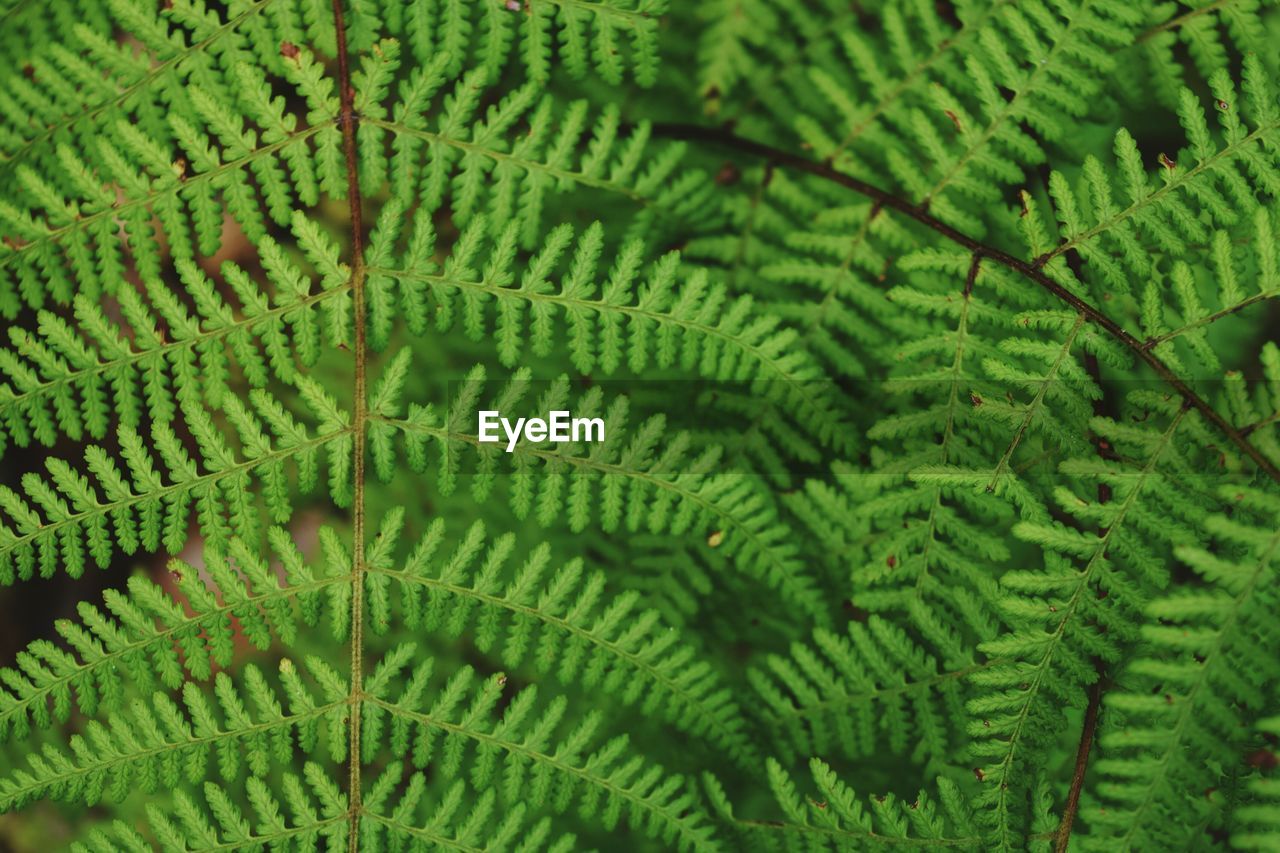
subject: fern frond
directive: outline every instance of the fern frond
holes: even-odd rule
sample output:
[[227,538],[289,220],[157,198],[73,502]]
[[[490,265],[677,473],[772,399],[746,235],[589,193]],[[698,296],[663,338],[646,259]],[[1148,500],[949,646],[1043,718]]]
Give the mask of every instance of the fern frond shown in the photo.
[[1142,76],[1163,106],[1169,109],[1177,108],[1181,84],[1187,83],[1190,72],[1175,56],[1184,48],[1200,77],[1206,80],[1216,73],[1227,69],[1234,58],[1251,54],[1266,56],[1266,34],[1261,13],[1265,7],[1272,5],[1272,0],[1220,0],[1206,5],[1180,1],[1156,4],[1150,10],[1145,29],[1136,41],[1134,63],[1142,69]]
[[275,286],[269,294],[238,265],[227,261],[221,275],[239,304],[236,311],[215,282],[190,260],[175,263],[185,294],[195,304],[192,312],[177,291],[156,281],[148,285],[146,298],[130,287],[116,293],[124,323],[117,322],[94,300],[83,294],[74,297],[74,322],[52,311],[40,311],[35,334],[14,326],[10,331],[13,350],[0,350],[0,376],[9,378],[0,388],[0,453],[9,439],[21,448],[34,441],[51,446],[60,433],[76,441],[88,436],[101,441],[114,425],[138,429],[145,413],[155,420],[171,420],[176,412],[175,396],[204,401],[216,409],[224,403],[236,374],[253,387],[265,387],[271,378],[292,384],[300,368],[315,365],[324,339],[331,346],[345,345],[350,337],[349,271],[331,240],[299,213],[292,217],[292,229],[319,276],[319,287],[272,238],[264,237],[259,245],[260,259]]
[[[851,541],[869,540],[852,569],[855,605],[871,611],[904,613],[951,670],[973,664],[971,638],[991,639],[1000,625],[992,603],[996,597],[995,574],[989,567],[1006,564],[1010,549],[992,532],[1010,523],[1015,514],[1035,514],[1039,507],[1033,500],[1013,506],[990,490],[974,487],[971,475],[955,476],[957,472],[984,467],[1002,423],[976,414],[988,400],[998,400],[1002,389],[977,368],[979,363],[1008,357],[993,343],[1011,324],[992,304],[1009,283],[979,267],[978,262],[953,253],[921,252],[910,257],[910,267],[922,271],[915,283],[895,287],[888,293],[895,304],[928,320],[932,334],[904,345],[897,354],[898,371],[883,390],[905,400],[922,401],[880,418],[867,433],[871,439],[897,449],[881,459],[880,475],[863,485],[853,472],[840,485],[859,495],[854,511],[864,532],[851,531]],[[826,499],[821,518],[839,513],[838,505]],[[994,294],[980,297],[979,287],[990,282]],[[972,287],[961,286],[972,276]]]
[[785,318],[799,333],[798,342],[824,364],[832,375],[866,379],[873,364],[882,364],[891,353],[884,345],[886,337],[894,340],[916,330],[885,297],[884,278],[892,257],[916,247],[916,240],[906,227],[871,204],[854,203],[815,182],[801,181],[780,173],[770,175],[750,205],[726,212],[733,231],[694,236],[682,253],[687,260],[724,267],[726,281],[758,298],[759,308]]
[[0,592],[16,608],[0,691],[0,845],[88,850],[510,850],[639,849],[795,851],[918,847],[1032,851],[1275,846],[1280,813],[1271,785],[1280,635],[1274,623],[1280,495],[1280,353],[1264,321],[1279,293],[1280,106],[1269,80],[1280,68],[1267,40],[1280,0],[412,0],[0,0],[0,584],[49,580]]
[[[1208,249],[1212,273],[1212,292],[1207,299],[1192,267],[1182,260],[1173,264],[1165,281],[1154,275],[1143,292],[1142,331],[1147,346],[1186,374],[1204,373],[1213,378],[1226,370],[1209,339],[1212,327],[1257,304],[1266,303],[1280,295],[1280,258],[1277,253],[1276,231],[1267,208],[1258,206],[1247,225],[1248,242],[1243,252],[1233,246],[1232,232],[1224,230],[1214,231]],[[1181,353],[1174,343],[1179,341],[1184,345]],[[1242,416],[1241,423],[1252,422]]]
[[618,86],[628,71],[642,88],[654,84],[658,68],[657,37],[659,18],[668,6],[667,0],[486,0],[472,3],[465,0],[430,0],[403,9],[396,3],[386,3],[384,13],[388,30],[407,41],[417,61],[424,66],[447,54],[451,74],[464,67],[481,67],[493,80],[510,64],[517,64],[519,74],[544,85],[552,75],[553,60],[573,78],[581,79],[592,69],[606,82]]
[[1059,485],[1057,501],[1086,528],[1081,530],[1046,518],[1019,522],[1012,530],[1020,539],[1038,544],[1045,554],[1044,571],[1006,571],[1000,582],[1005,594],[998,603],[1010,631],[979,646],[986,655],[1009,660],[971,676],[982,692],[968,703],[974,758],[983,762],[983,802],[1000,846],[1014,847],[1024,811],[1015,779],[1035,761],[1035,745],[1060,723],[1063,707],[1083,706],[1083,688],[1098,679],[1098,666],[1118,660],[1125,645],[1134,642],[1141,611],[1153,592],[1168,583],[1162,556],[1172,548],[1196,541],[1190,530],[1197,515],[1204,512],[1204,497],[1168,486],[1169,481],[1200,483],[1193,464],[1183,457],[1173,436],[1197,430],[1196,415],[1159,395],[1135,392],[1135,402],[1148,407],[1148,418],[1161,418],[1162,426],[1136,426],[1095,418],[1092,427],[1114,450],[1114,459],[1082,458],[1063,462],[1059,471],[1092,487],[1097,494],[1088,497]]
[[[639,241],[626,242],[606,276],[598,272],[605,237],[599,223],[588,228],[579,238],[565,268],[562,260],[574,242],[570,226],[555,228],[516,284],[514,224],[492,239],[490,258],[483,271],[475,269],[488,229],[484,221],[475,222],[461,237],[443,268],[431,260],[436,236],[428,210],[417,215],[407,251],[398,268],[388,267],[395,229],[374,244],[372,319],[375,343],[381,343],[397,309],[389,288],[399,283],[401,312],[412,331],[426,329],[430,295],[438,330],[450,329],[459,313],[467,336],[479,341],[488,334],[489,317],[494,315],[499,359],[508,367],[519,365],[527,349],[535,355],[547,355],[560,337],[556,316],[562,316],[568,331],[567,352],[575,368],[587,375],[597,368],[609,376],[624,368],[638,375],[650,367],[679,369],[721,382],[749,382],[756,393],[797,416],[797,421],[820,441],[847,450],[851,441],[824,371],[796,344],[797,334],[769,315],[756,313],[749,297],[734,298],[698,271],[682,287],[676,284],[681,271],[678,254],[669,253],[653,263],[646,279],[641,279],[645,253]],[[399,210],[385,214],[384,221],[397,222]]]
[[[337,106],[330,81],[317,76],[315,59],[302,54],[286,62],[274,51],[263,66],[242,42],[246,36],[235,27],[271,0],[263,0],[220,28],[188,3],[175,4],[175,18],[199,32],[213,28],[213,43],[226,36],[232,43],[219,53],[180,48],[184,38],[157,21],[145,43],[160,67],[154,70],[146,57],[123,56],[121,48],[77,30],[87,49],[110,72],[128,67],[120,93],[95,110],[71,119],[72,127],[51,126],[47,132],[61,139],[55,151],[13,166],[14,182],[0,187],[0,226],[6,234],[0,253],[0,314],[12,318],[23,302],[33,308],[70,301],[73,291],[89,297],[116,293],[129,265],[147,281],[159,279],[163,263],[161,235],[177,261],[215,252],[220,244],[225,210],[252,241],[268,236],[263,207],[276,225],[288,224],[295,203],[315,204],[320,189],[339,193]],[[283,75],[313,107],[306,123],[285,110],[286,100],[272,89],[267,73]],[[141,11],[131,3],[119,3],[116,10]],[[87,116],[96,119],[85,128],[75,124]],[[116,239],[120,220],[124,222],[124,240]],[[247,117],[261,129],[248,128]],[[24,147],[8,153],[16,158]]]
[[[1275,778],[1257,777],[1249,782],[1250,802],[1238,808],[1236,815],[1240,823],[1230,840],[1234,848],[1244,850],[1269,850],[1280,842],[1280,805],[1277,801],[1277,786]],[[1280,733],[1280,718],[1269,717],[1258,722],[1256,729],[1270,740]]]
[[107,590],[104,594],[105,610],[83,601],[78,608],[80,621],[62,620],[55,626],[67,649],[41,639],[17,655],[15,667],[0,669],[0,732],[15,738],[25,736],[30,728],[68,722],[73,706],[90,718],[102,711],[119,711],[129,695],[149,696],[161,689],[176,690],[189,680],[205,681],[234,663],[236,638],[242,636],[258,649],[266,650],[273,636],[289,647],[296,642],[302,625],[316,626],[327,608],[335,640],[347,636],[350,558],[329,528],[322,529],[320,540],[325,558],[319,567],[308,566],[284,529],[275,527],[267,533],[273,551],[283,566],[282,578],[244,540],[232,539],[225,553],[211,544],[204,549],[201,570],[182,560],[171,560],[172,590],[139,575],[130,578],[126,591]]
[[[518,517],[532,516],[544,527],[566,518],[570,529],[579,532],[597,515],[604,531],[623,529],[686,535],[704,529],[723,531],[721,548],[742,571],[762,580],[822,623],[830,619],[820,593],[800,562],[789,530],[773,502],[748,473],[719,470],[718,448],[696,449],[687,435],[670,436],[661,452],[657,445],[665,420],[658,415],[634,427],[630,440],[618,437],[626,432],[628,405],[625,397],[617,397],[606,409],[599,388],[588,391],[572,409],[578,417],[602,417],[606,440],[590,445],[566,443],[547,450],[521,441],[509,454],[497,445],[482,444],[473,430],[474,413],[485,382],[482,366],[472,369],[446,413],[411,403],[405,417],[399,417],[399,407],[378,409],[370,439],[377,468],[385,474],[392,470],[395,435],[403,435],[407,462],[413,471],[426,471],[430,445],[439,447],[438,483],[443,494],[453,493],[463,459],[474,455],[476,468],[470,479],[472,495],[481,502],[492,493],[499,471],[510,467],[509,500]],[[514,411],[529,392],[529,372],[523,369],[497,396],[493,406],[496,411]],[[561,376],[539,398],[537,412],[565,407],[569,399],[569,380]]]
[[391,561],[403,522],[402,510],[385,517],[375,552],[369,555],[369,598],[373,630],[386,630],[391,622],[391,587],[399,587],[402,611],[396,615],[411,629],[456,636],[468,631],[477,648],[500,659],[505,667],[516,669],[528,658],[539,673],[554,673],[561,682],[577,681],[590,690],[608,694],[623,705],[637,705],[646,717],[657,716],[690,735],[705,738],[744,766],[756,760],[755,748],[747,737],[744,716],[722,682],[691,648],[679,643],[677,635],[633,592],[609,598],[603,573],[587,571],[578,558],[551,572],[551,549],[545,544],[534,549],[513,573],[504,569],[515,547],[515,537],[508,533],[485,548],[484,526],[476,521],[451,555],[439,554],[445,526],[438,518],[402,565]]
[[273,766],[285,765],[293,759],[295,741],[306,754],[325,747],[334,762],[346,758],[347,687],[340,675],[320,660],[308,661],[307,668],[315,684],[305,682],[289,658],[281,660],[279,674],[284,699],[256,666],[246,665],[240,686],[221,671],[213,680],[213,700],[190,681],[183,685],[181,703],[158,691],[149,702],[138,699],[129,707],[88,723],[82,734],[73,734],[64,750],[48,745],[40,754],[28,756],[28,768],[12,771],[0,781],[0,802],[7,811],[42,797],[93,804],[102,800],[119,801],[135,789],[148,793],[203,781],[211,763],[223,780],[234,781],[245,775],[262,778]]
[[292,514],[286,462],[295,466],[301,491],[315,489],[321,453],[328,460],[330,496],[341,506],[351,500],[350,465],[351,430],[348,416],[313,378],[299,377],[299,393],[319,424],[311,429],[263,390],[251,394],[253,409],[230,397],[224,410],[239,436],[238,453],[203,405],[184,403],[182,424],[195,438],[199,450],[194,459],[170,422],[153,422],[149,441],[132,427],[119,427],[120,460],[93,444],[84,453],[84,471],[54,456],[46,459],[47,478],[33,472],[22,476],[21,492],[0,485],[0,582],[30,578],[36,571],[48,578],[60,567],[74,578],[83,572],[87,555],[102,568],[117,549],[129,555],[139,548],[176,554],[187,540],[187,524],[193,510],[205,535],[220,540],[234,535],[252,542],[261,524],[249,483],[257,481],[269,515],[280,524]]
[[1084,814],[1092,830],[1085,840],[1091,849],[1186,846],[1193,842],[1188,834],[1212,808],[1210,798],[1191,796],[1181,780],[1198,777],[1205,765],[1234,762],[1243,744],[1243,723],[1267,706],[1267,685],[1277,677],[1275,664],[1280,638],[1275,626],[1275,576],[1280,564],[1280,501],[1263,491],[1232,489],[1222,491],[1235,512],[1211,517],[1204,523],[1216,543],[1212,551],[1188,546],[1177,553],[1208,584],[1205,589],[1187,590],[1156,600],[1147,606],[1152,621],[1142,627],[1143,652],[1124,669],[1122,690],[1111,690],[1106,698],[1111,724],[1101,741],[1102,757],[1096,762],[1098,805]]
[[818,796],[800,795],[792,778],[773,758],[765,764],[770,789],[786,820],[781,822],[738,819],[714,778],[703,779],[713,804],[725,818],[736,823],[737,834],[753,849],[778,850],[819,850],[929,848],[983,849],[983,842],[972,808],[954,781],[939,776],[936,796],[922,789],[913,802],[907,803],[890,794],[869,797],[869,809],[824,761],[814,758],[808,764]]
[[[86,57],[55,40],[43,43],[46,51],[36,51],[31,75],[12,73],[8,90],[23,109],[5,110],[6,160],[36,151],[35,144],[69,130],[79,130],[79,123],[90,124],[89,130],[104,128],[125,115],[131,97],[154,94],[152,88],[171,98],[174,93],[165,91],[173,82],[183,82],[191,64],[211,68],[204,51],[214,55],[228,49],[222,42],[232,42],[236,51],[246,24],[272,5],[273,0],[234,3],[235,11],[223,21],[196,15],[191,2],[177,3],[168,10],[173,18],[183,18],[199,32],[183,33],[181,27],[170,28],[169,21],[148,19],[139,3],[127,2],[89,6],[88,20],[71,22],[63,30]],[[108,35],[115,26],[138,30],[139,39],[157,62],[112,43]],[[76,96],[88,98],[88,105],[77,104]],[[51,73],[36,76],[37,65]],[[87,87],[85,92],[76,91],[74,83]]]
[[1239,376],[1234,377],[1231,386],[1237,393],[1232,395],[1230,399],[1235,405],[1235,422],[1241,424],[1241,428],[1261,450],[1271,458],[1280,460],[1280,349],[1275,342],[1266,342],[1260,352],[1261,372],[1265,382],[1260,384],[1251,400]]
[[360,848],[369,850],[396,849],[400,844],[424,845],[434,849],[511,849],[531,852],[545,849],[552,853],[568,853],[576,847],[573,835],[552,836],[551,819],[545,816],[529,825],[527,814],[530,810],[524,802],[516,802],[509,808],[500,808],[494,789],[487,789],[469,801],[466,783],[458,779],[434,805],[424,799],[427,784],[423,773],[413,773],[398,800],[392,799],[402,780],[402,763],[394,760],[374,783],[362,806],[368,810],[369,821],[361,826]]
[[105,853],[119,851],[154,851],[152,837],[165,850],[239,850],[265,847],[277,849],[339,849],[348,843],[347,798],[319,763],[307,762],[301,779],[292,773],[283,774],[279,794],[260,778],[250,777],[245,781],[245,796],[249,804],[251,818],[227,788],[207,781],[203,786],[203,807],[196,797],[181,789],[176,790],[171,812],[152,802],[146,806],[148,834],[118,819],[107,829],[95,829],[83,840],[70,846],[75,853]]
[[[537,241],[549,196],[575,188],[590,188],[642,207],[632,228],[637,234],[660,228],[663,234],[683,223],[691,225],[708,212],[709,189],[700,171],[678,171],[684,145],[668,143],[650,154],[650,125],[646,122],[625,130],[617,106],[605,109],[591,122],[585,100],[561,107],[534,82],[526,83],[478,116],[486,74],[476,69],[457,79],[432,122],[430,106],[449,81],[447,56],[417,70],[402,83],[389,107],[373,101],[361,105],[368,114],[362,125],[363,179],[376,189],[390,176],[397,201],[415,196],[427,211],[437,210],[447,195],[460,226],[483,212],[498,224],[517,222],[520,245],[531,249]],[[383,59],[394,69],[398,53],[389,42],[383,49]],[[383,153],[383,135],[390,137],[393,154],[388,162]]]
[[963,681],[971,675],[993,665],[989,662],[953,670],[942,670],[935,656],[918,646],[906,632],[874,614],[864,623],[850,622],[846,636],[823,630],[816,631],[812,644],[793,643],[789,659],[771,654],[765,661],[766,670],[751,670],[749,679],[766,706],[766,720],[795,756],[830,754],[835,750],[854,757],[875,754],[886,743],[893,754],[909,753],[911,760],[948,759],[951,748],[954,722],[963,716]]
[[[624,735],[602,743],[598,739],[600,716],[594,712],[557,734],[566,723],[567,703],[561,698],[537,708],[537,687],[528,687],[513,696],[498,719],[494,716],[506,679],[502,674],[479,682],[470,666],[457,670],[434,699],[426,691],[433,663],[429,658],[408,666],[415,653],[411,644],[390,651],[365,685],[370,695],[364,711],[363,743],[374,747],[385,738],[393,755],[421,768],[431,765],[446,778],[456,775],[474,748],[469,774],[477,787],[495,787],[504,797],[563,812],[577,800],[580,816],[597,820],[608,830],[624,819],[632,828],[679,849],[717,849],[711,825],[683,779],[626,752],[627,739]],[[408,677],[403,691],[392,687],[393,677],[408,667]]]
[[[1057,3],[1029,0],[975,18],[972,38],[981,46],[966,56],[962,72],[948,74],[950,62],[899,83],[886,78],[871,44],[854,30],[845,35],[844,48],[853,67],[852,73],[813,68],[812,83],[823,96],[822,110],[796,121],[800,136],[823,158],[853,175],[890,175],[895,187],[943,221],[975,236],[986,231],[981,217],[966,209],[973,203],[986,208],[999,199],[999,187],[1020,182],[1024,170],[1045,160],[1039,139],[1060,140],[1071,130],[1070,117],[1080,118],[1089,111],[1092,97],[1113,65],[1112,52],[1133,38],[1141,13],[1123,4],[1089,2]],[[889,36],[902,38],[912,25],[923,29],[926,47],[943,40],[947,29],[934,12],[915,3],[913,11],[921,17],[907,25],[904,13],[893,19],[901,29]],[[903,66],[919,69],[912,48],[899,41]],[[924,91],[925,79],[935,84]]]
[[1120,175],[1119,188],[1098,159],[1086,158],[1083,171],[1087,204],[1060,173],[1049,181],[1063,239],[1054,248],[1037,259],[1036,264],[1068,277],[1061,260],[1070,252],[1077,253],[1095,272],[1091,279],[1099,289],[1130,293],[1131,281],[1145,281],[1153,270],[1152,245],[1164,256],[1177,259],[1210,240],[1213,226],[1230,229],[1244,216],[1252,216],[1264,201],[1280,192],[1280,169],[1275,160],[1275,139],[1280,130],[1280,112],[1263,67],[1255,57],[1245,57],[1242,82],[1243,99],[1239,99],[1226,72],[1216,73],[1210,82],[1222,142],[1215,139],[1199,99],[1187,89],[1182,92],[1178,114],[1190,147],[1180,162],[1161,152],[1160,181],[1153,187],[1134,138],[1124,129],[1115,135],[1115,153]]

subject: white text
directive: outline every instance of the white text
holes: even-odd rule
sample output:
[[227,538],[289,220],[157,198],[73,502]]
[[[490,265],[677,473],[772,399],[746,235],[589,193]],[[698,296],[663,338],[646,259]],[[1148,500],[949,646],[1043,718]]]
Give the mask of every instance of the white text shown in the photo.
[[478,411],[478,423],[477,438],[480,443],[497,443],[502,440],[498,433],[499,426],[507,438],[506,451],[511,454],[521,437],[532,443],[552,442],[559,443],[584,441],[589,442],[599,442],[604,440],[605,426],[602,418],[573,418],[568,410],[557,410],[549,412],[548,419],[536,418],[519,418],[513,423],[493,410]]

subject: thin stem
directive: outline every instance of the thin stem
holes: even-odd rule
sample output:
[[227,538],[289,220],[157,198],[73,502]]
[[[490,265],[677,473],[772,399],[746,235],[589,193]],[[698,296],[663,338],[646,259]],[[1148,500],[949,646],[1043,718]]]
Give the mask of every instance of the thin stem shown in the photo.
[[906,216],[969,251],[1020,274],[1085,316],[1087,320],[1111,335],[1144,362],[1191,407],[1195,409],[1275,482],[1280,483],[1280,468],[1251,443],[1243,432],[1233,426],[1142,342],[1101,311],[1043,272],[1038,265],[1025,261],[997,248],[982,243],[930,215],[925,208],[859,179],[838,171],[826,164],[739,136],[718,128],[679,123],[667,123],[653,126],[655,135],[688,140],[696,140],[730,148],[817,176],[852,190]]
[[[1087,772],[1089,755],[1096,731],[1098,715],[1104,691],[1103,683],[1105,674],[1103,661],[1096,657],[1093,662],[1098,677],[1091,690],[1085,713],[1069,792],[1054,842],[1055,853],[1064,853],[1068,849],[1070,834],[1079,806],[1079,799]],[[1100,388],[1103,383],[1100,361],[1094,353],[1087,353],[1084,360],[1086,372]],[[1113,457],[1113,453],[1102,438],[1095,436],[1095,450],[1103,461]],[[1100,504],[1110,503],[1112,496],[1111,485],[1099,481],[1097,499]],[[1101,397],[1093,401],[1094,416],[1108,415],[1106,402]],[[1105,536],[1109,535],[1110,525],[1107,530],[1099,532]]]
[[1172,340],[1196,329],[1210,325],[1221,319],[1244,310],[1255,304],[1272,299],[1280,295],[1280,288],[1272,288],[1256,294],[1161,335],[1148,339],[1144,344],[1149,348],[1153,348],[1167,341]]
[[355,335],[354,349],[353,460],[354,493],[353,502],[353,566],[351,612],[351,643],[349,703],[349,777],[348,782],[349,816],[348,847],[350,853],[357,853],[359,846],[359,821],[362,809],[361,794],[361,711],[365,697],[363,689],[363,603],[365,564],[364,533],[365,520],[364,491],[365,448],[367,427],[366,388],[365,270],[363,249],[362,201],[359,188],[356,132],[358,119],[354,106],[354,90],[351,83],[346,32],[341,0],[332,0],[336,36],[340,111],[338,122],[342,132],[347,175],[352,257],[351,272]]
[[1275,423],[1280,420],[1280,410],[1258,421],[1254,422],[1242,427],[1241,432],[1248,435],[1259,429]]
[[970,297],[980,269],[983,252],[980,250],[974,250],[965,280],[963,290],[963,294],[966,300]]
[[1135,44],[1141,44],[1164,32],[1176,29],[1186,24],[1190,21],[1205,14],[1212,13],[1235,2],[1235,0],[1217,0],[1207,5],[1193,9],[1179,16],[1172,18],[1145,31],[1135,40]]
[[1055,835],[1055,853],[1067,853],[1072,826],[1078,810],[1080,797],[1087,770],[1090,751],[1096,732],[1099,711],[1103,694],[1102,676],[1099,672],[1099,678],[1092,687],[1084,719],[1068,796],[1059,827]]

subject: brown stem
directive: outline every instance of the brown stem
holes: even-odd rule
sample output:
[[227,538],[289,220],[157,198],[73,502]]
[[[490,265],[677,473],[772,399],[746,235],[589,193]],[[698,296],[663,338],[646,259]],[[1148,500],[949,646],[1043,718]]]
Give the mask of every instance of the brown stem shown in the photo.
[[[1091,689],[1083,723],[1070,788],[1058,829],[1055,834],[1055,853],[1065,853],[1068,847],[1072,826],[1078,810],[1080,796],[1087,771],[1089,755],[1095,734],[1099,709],[1103,695],[1104,663],[1096,657],[1093,662],[1098,679]],[[1096,356],[1090,352],[1085,359],[1085,369],[1098,385],[1102,386],[1101,366]],[[1104,460],[1114,458],[1114,452],[1101,437],[1094,437],[1097,454]],[[1098,503],[1110,503],[1112,495],[1110,484],[1100,481],[1098,485]],[[1100,397],[1092,402],[1095,415],[1105,415],[1107,406],[1104,398]]]
[[1243,434],[1248,435],[1259,429],[1280,421],[1280,410],[1256,422],[1248,424],[1241,429]]
[[730,148],[808,173],[848,188],[927,227],[974,254],[993,261],[1027,278],[1085,316],[1088,321],[1101,328],[1131,351],[1191,406],[1198,411],[1273,480],[1280,483],[1280,467],[1269,459],[1145,345],[1103,312],[1048,276],[1034,263],[1025,261],[999,249],[979,242],[930,215],[926,209],[866,182],[838,171],[828,165],[742,137],[718,128],[680,123],[664,123],[653,126],[656,135],[685,140],[697,140]]
[[970,297],[978,275],[983,255],[982,251],[975,251],[972,256],[969,268],[966,277],[963,290],[963,294],[966,300]]
[[1194,19],[1203,15],[1217,11],[1222,8],[1231,4],[1235,0],[1216,0],[1208,5],[1193,9],[1181,15],[1150,28],[1137,37],[1134,44],[1141,44],[1164,32],[1179,28]]
[[1072,825],[1078,811],[1079,801],[1087,769],[1089,755],[1096,731],[1099,710],[1103,693],[1102,677],[1100,672],[1099,677],[1091,689],[1077,752],[1070,790],[1059,827],[1055,835],[1055,853],[1065,853],[1068,847]]
[[363,604],[365,560],[364,535],[365,520],[364,497],[364,468],[367,419],[366,390],[365,268],[363,249],[362,200],[359,187],[356,136],[358,117],[355,109],[342,0],[332,0],[336,38],[340,108],[338,123],[341,129],[348,184],[348,198],[352,248],[352,289],[355,333],[354,353],[353,451],[353,581],[351,608],[351,641],[348,732],[349,777],[348,782],[349,812],[348,851],[357,853],[359,846],[359,822],[362,811],[361,750],[363,687]]

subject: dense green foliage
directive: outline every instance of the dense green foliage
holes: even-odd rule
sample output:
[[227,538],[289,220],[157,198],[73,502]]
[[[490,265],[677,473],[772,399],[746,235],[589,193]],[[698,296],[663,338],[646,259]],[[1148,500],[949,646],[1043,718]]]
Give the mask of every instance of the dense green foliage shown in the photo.
[[[808,850],[946,846],[980,850],[1280,849],[1274,747],[1280,732],[1280,350],[1273,330],[1280,287],[1280,26],[1268,0],[72,0],[0,1],[0,571],[9,618],[65,588],[73,595],[0,671],[0,845],[88,850]],[[479,408],[527,416],[562,408],[605,421],[604,442],[484,444],[475,435]]]

